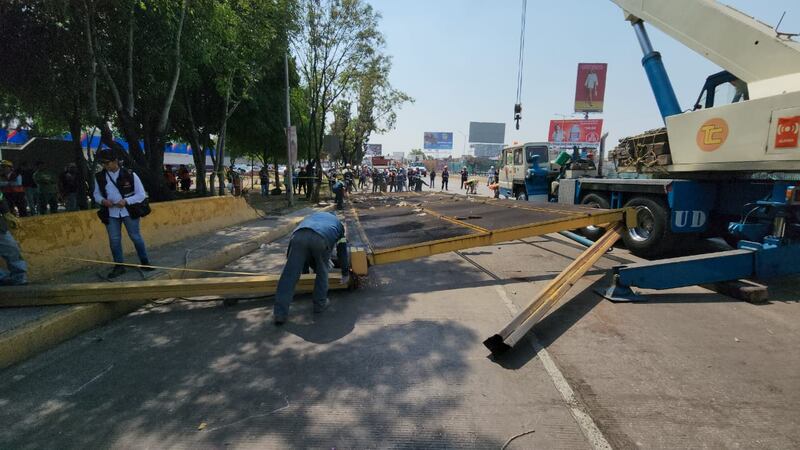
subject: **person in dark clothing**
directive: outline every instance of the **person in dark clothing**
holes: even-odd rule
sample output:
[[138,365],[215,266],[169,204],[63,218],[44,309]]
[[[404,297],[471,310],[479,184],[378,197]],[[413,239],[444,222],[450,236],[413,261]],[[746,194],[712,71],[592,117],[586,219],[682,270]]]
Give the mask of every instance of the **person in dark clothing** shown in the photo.
[[344,226],[333,212],[319,212],[311,215],[304,219],[293,232],[287,254],[287,261],[282,271],[277,287],[273,315],[275,325],[281,325],[286,322],[297,282],[306,267],[311,266],[316,274],[313,296],[313,309],[315,313],[322,313],[330,303],[327,297],[328,285],[328,273],[330,269],[332,252],[335,247],[342,274],[341,284],[348,284],[350,276],[349,258]]
[[192,183],[191,177],[191,173],[185,165],[180,165],[178,171],[178,177],[180,185],[180,190],[183,192],[188,192]]
[[466,183],[468,179],[468,172],[466,167],[462,167],[461,171],[460,172],[461,181],[461,185],[460,189],[465,189],[466,187]]
[[435,183],[436,173],[435,169],[432,169],[429,176],[430,178],[430,188],[433,189],[435,188]]
[[24,217],[28,215],[25,191],[22,180],[22,176],[20,172],[15,170],[12,163],[7,160],[3,160],[0,164],[0,190],[4,195],[9,207],[12,211],[16,208],[18,217]]
[[307,173],[305,167],[301,166],[298,173],[298,194],[302,193],[305,194],[307,193]]
[[36,165],[36,169],[33,175],[34,180],[37,184],[39,193],[38,203],[38,210],[39,214],[47,214],[48,210],[52,214],[57,212],[58,208],[58,186],[57,177],[49,170],[45,166],[44,161],[37,161]]
[[441,185],[440,190],[444,190],[447,191],[448,189],[449,175],[449,171],[448,167],[444,167],[441,175],[442,177]]
[[59,191],[64,201],[65,205],[67,211],[77,211],[78,209],[77,197],[78,187],[77,166],[73,163],[69,163],[59,177]]
[[0,258],[4,258],[8,270],[0,269],[0,286],[4,286],[23,285],[27,284],[27,264],[22,258],[18,244],[11,233],[10,229],[19,227],[19,221],[11,212],[2,192],[0,192]]
[[39,189],[33,177],[35,170],[29,166],[27,162],[22,162],[20,165],[20,172],[22,179],[22,185],[24,189],[26,201],[30,215],[39,215],[38,207]]

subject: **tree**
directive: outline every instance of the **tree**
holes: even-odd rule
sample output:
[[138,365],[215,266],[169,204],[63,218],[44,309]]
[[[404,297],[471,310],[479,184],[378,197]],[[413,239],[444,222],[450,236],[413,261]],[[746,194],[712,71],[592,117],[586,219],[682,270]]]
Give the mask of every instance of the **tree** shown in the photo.
[[[383,44],[383,38],[377,29],[378,15],[371,6],[360,0],[302,0],[300,29],[296,39],[292,43],[293,51],[299,62],[299,70],[307,91],[307,116],[310,146],[317,163],[317,172],[321,171],[320,161],[327,118],[333,106],[342,95],[352,87],[359,69],[368,61]],[[312,196],[313,201],[319,201],[319,185],[317,185]]]
[[[283,88],[283,56],[286,52],[288,35],[295,25],[296,2],[292,0],[271,1],[267,0],[197,0],[198,9],[188,30],[194,41],[201,41],[207,45],[194,47],[187,56],[194,63],[187,71],[176,127],[180,135],[194,147],[201,148],[211,156],[221,196],[224,192],[223,164],[229,141],[247,142],[246,146],[238,145],[239,152],[244,151],[254,142],[244,133],[236,134],[237,130],[263,128],[263,118],[252,114],[256,103],[267,101],[273,106],[272,94]],[[202,171],[203,184],[197,188],[205,190],[205,171],[199,167],[205,164],[205,153],[195,152],[195,163],[198,167],[198,180]],[[248,104],[255,89],[262,96],[261,100]],[[247,105],[250,115],[236,114],[242,105]],[[274,126],[268,125],[271,139],[274,134]],[[233,126],[235,136],[229,136],[229,126]],[[264,143],[255,143],[258,148]]]
[[348,148],[351,152],[348,158],[352,161],[359,162],[363,159],[365,152],[365,145],[369,140],[372,133],[384,133],[394,128],[396,120],[396,110],[406,102],[413,103],[414,99],[401,91],[394,89],[388,81],[388,77],[391,66],[391,61],[389,57],[379,54],[370,60],[365,69],[359,73],[356,79],[355,92],[357,96],[357,114],[352,126],[352,141]]
[[[162,176],[164,149],[170,130],[170,113],[179,82],[182,66],[182,33],[186,19],[189,0],[178,2],[167,0],[145,2],[126,0],[114,2],[102,2],[94,0],[70,1],[72,16],[76,22],[83,20],[85,57],[88,62],[89,91],[88,96],[89,119],[100,129],[102,141],[137,170],[151,197],[155,201],[171,199],[171,195]],[[113,133],[109,123],[112,118],[128,144],[127,153],[113,140]],[[107,110],[113,111],[113,116],[103,113]],[[98,95],[101,86],[105,95]]]
[[35,135],[60,135],[67,131],[72,135],[73,160],[78,168],[78,198],[80,208],[87,208],[86,189],[89,172],[81,144],[81,139],[86,112],[86,103],[83,94],[86,82],[84,61],[79,50],[81,41],[81,28],[72,15],[66,3],[41,0],[8,0],[0,8],[0,61],[4,74],[0,79],[0,94],[3,98],[4,110],[20,119]]

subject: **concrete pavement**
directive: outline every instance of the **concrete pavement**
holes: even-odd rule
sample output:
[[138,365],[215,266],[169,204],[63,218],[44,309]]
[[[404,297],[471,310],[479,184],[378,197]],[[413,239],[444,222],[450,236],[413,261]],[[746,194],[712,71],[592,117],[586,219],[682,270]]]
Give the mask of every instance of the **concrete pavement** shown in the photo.
[[[248,299],[231,308],[216,302],[161,302],[85,334],[0,374],[0,420],[9,426],[0,429],[0,446],[14,448],[77,447],[400,448],[499,448],[510,436],[535,430],[513,441],[508,448],[597,448],[605,442],[616,448],[753,448],[797,448],[800,444],[800,314],[797,278],[773,285],[773,301],[762,306],[742,303],[697,287],[658,293],[649,304],[611,304],[592,292],[612,265],[636,259],[620,248],[610,253],[566,296],[564,303],[535,327],[532,335],[499,361],[489,360],[481,341],[502,328],[512,315],[581,251],[581,247],[558,236],[547,236],[370,269],[368,285],[357,292],[331,293],[332,307],[322,315],[312,315],[308,295],[295,300],[289,322],[281,328],[271,325],[272,298]],[[279,266],[286,241],[268,245],[226,267],[232,270]]]

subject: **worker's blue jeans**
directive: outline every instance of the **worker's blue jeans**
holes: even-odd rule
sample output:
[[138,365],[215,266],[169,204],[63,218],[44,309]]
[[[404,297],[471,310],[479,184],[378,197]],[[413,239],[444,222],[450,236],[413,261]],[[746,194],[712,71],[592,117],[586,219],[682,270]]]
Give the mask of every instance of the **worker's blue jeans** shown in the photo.
[[21,256],[19,246],[9,231],[0,233],[0,256],[4,259],[9,270],[0,269],[0,281],[5,281],[8,277],[13,284],[21,284],[27,282],[27,265]]
[[284,319],[288,317],[290,305],[293,298],[296,285],[305,266],[313,265],[316,275],[313,296],[315,305],[323,305],[327,297],[328,285],[328,275],[330,267],[330,261],[332,250],[322,236],[310,229],[300,229],[293,234],[289,246],[287,261],[284,267],[277,286],[276,298],[274,306],[274,317]]
[[269,182],[265,183],[262,182],[261,187],[261,195],[264,196],[268,196],[269,194]]
[[119,263],[124,262],[122,243],[121,227],[124,223],[128,235],[133,243],[141,263],[148,263],[149,261],[144,241],[140,233],[140,219],[134,219],[129,216],[120,218],[110,217],[109,222],[106,226],[109,238],[110,246],[114,262]]

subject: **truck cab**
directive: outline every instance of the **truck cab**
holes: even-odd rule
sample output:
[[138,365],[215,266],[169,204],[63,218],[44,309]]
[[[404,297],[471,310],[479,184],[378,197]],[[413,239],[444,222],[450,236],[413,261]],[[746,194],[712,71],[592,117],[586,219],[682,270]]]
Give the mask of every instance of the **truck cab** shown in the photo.
[[549,191],[549,180],[552,175],[551,165],[548,160],[549,150],[548,143],[526,143],[502,149],[499,172],[499,182],[500,194],[508,198],[547,202]]

